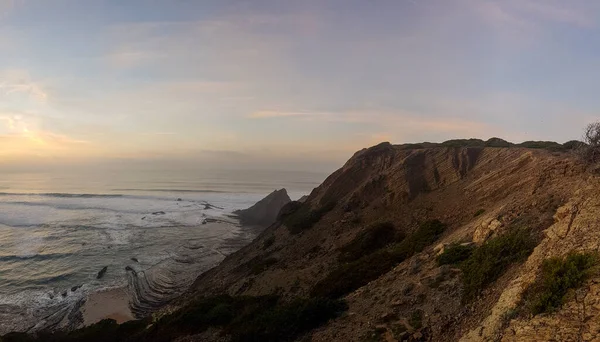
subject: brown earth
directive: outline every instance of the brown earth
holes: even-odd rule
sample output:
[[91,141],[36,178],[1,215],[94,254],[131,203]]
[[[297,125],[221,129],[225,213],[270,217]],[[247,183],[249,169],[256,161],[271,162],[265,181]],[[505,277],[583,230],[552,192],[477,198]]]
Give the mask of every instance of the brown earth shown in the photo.
[[[313,286],[339,265],[340,249],[374,222],[392,221],[397,229],[408,234],[425,221],[437,218],[449,226],[438,241],[382,276],[345,297],[350,309],[346,314],[303,337],[301,341],[395,341],[400,339],[414,341],[593,341],[600,331],[600,277],[591,280],[564,308],[553,314],[509,319],[506,314],[520,305],[522,292],[535,278],[545,257],[564,255],[573,250],[600,250],[600,224],[596,218],[600,209],[600,181],[569,153],[519,148],[455,148],[439,147],[416,149],[384,143],[357,153],[310,195],[304,204],[316,209],[334,201],[335,207],[310,229],[294,236],[280,221],[263,232],[253,243],[227,258],[221,265],[201,276],[187,293],[170,308],[182,305],[194,296],[227,293],[234,295],[261,295],[277,293],[286,298],[308,295]],[[472,304],[462,305],[460,270],[447,266],[439,267],[435,261],[437,251],[452,242],[474,242],[479,244],[515,225],[523,226],[541,233],[541,242],[525,263],[513,265]],[[410,318],[418,309],[423,313],[422,328],[410,327]],[[201,336],[189,337],[185,341],[209,340],[218,335],[211,331]],[[406,333],[398,330],[401,325],[408,327]],[[267,266],[257,269],[266,260],[270,261]]]

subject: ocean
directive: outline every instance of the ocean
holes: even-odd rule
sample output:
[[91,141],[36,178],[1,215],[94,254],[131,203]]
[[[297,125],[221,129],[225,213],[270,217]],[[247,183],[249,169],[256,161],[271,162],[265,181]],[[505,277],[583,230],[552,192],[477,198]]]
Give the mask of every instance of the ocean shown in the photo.
[[[178,171],[104,170],[99,172],[0,173],[0,334],[15,330],[28,331],[65,326],[65,319],[88,293],[119,287],[128,287],[136,304],[134,312],[141,313],[184,291],[198,275],[219,263],[225,256],[234,252],[254,239],[259,231],[242,226],[230,215],[234,210],[247,208],[276,189],[285,187],[293,200],[307,194],[325,179],[326,174],[305,172],[263,171],[196,170]],[[104,277],[97,279],[98,272],[105,267],[109,267]],[[156,301],[156,292],[162,295]]]

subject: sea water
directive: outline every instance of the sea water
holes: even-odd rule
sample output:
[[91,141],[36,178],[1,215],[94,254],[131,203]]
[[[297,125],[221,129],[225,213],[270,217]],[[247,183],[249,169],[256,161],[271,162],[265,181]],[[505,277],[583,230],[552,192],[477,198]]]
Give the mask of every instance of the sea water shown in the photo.
[[[285,187],[293,200],[305,195],[325,179],[325,174],[301,172],[199,170],[171,172],[121,170],[83,173],[72,172],[0,173],[0,334],[15,330],[29,330],[44,324],[57,324],[60,314],[68,314],[73,305],[92,292],[115,287],[142,286],[128,279],[126,266],[136,274],[135,282],[143,275],[143,281],[152,283],[152,278],[167,279],[164,290],[175,295],[185,289],[197,276],[252,240],[258,232],[241,226],[229,215],[235,210],[249,207],[274,190]],[[97,279],[98,272],[107,265],[108,270],[103,278]]]

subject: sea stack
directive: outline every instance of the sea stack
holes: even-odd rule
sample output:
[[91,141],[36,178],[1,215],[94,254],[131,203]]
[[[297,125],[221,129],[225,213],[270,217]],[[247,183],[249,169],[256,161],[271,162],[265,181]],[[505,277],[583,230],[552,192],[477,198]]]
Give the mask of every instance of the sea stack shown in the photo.
[[265,226],[265,227],[269,226],[275,222],[280,211],[285,205],[291,202],[291,200],[285,188],[273,192],[250,208],[243,210],[239,210],[234,212],[243,224]]

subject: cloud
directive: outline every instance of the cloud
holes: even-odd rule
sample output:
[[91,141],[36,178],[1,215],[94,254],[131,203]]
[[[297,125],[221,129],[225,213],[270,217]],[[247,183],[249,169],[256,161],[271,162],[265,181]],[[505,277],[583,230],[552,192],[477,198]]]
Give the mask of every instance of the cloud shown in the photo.
[[266,110],[264,111],[258,111],[248,115],[248,118],[253,119],[258,119],[281,118],[309,118],[322,117],[331,115],[331,113],[317,112],[302,111],[290,112],[284,111]]
[[[599,6],[590,2],[572,1],[567,2],[551,0],[506,0],[502,1],[486,0],[465,0],[462,4],[474,10],[478,17],[485,23],[492,26],[500,33],[509,35],[515,39],[523,39],[532,34],[537,35],[545,31],[550,25],[563,24],[586,29],[595,28]],[[520,37],[516,34],[525,34],[525,37]]]
[[159,56],[158,55],[145,51],[125,50],[120,51],[116,51],[105,56],[105,58],[109,63],[111,65],[118,68],[130,68],[139,67],[148,63],[149,63]]
[[0,72],[0,92],[6,95],[14,95],[23,94],[30,98],[44,103],[48,98],[48,94],[41,83],[33,81],[28,71],[17,69],[8,69]]

